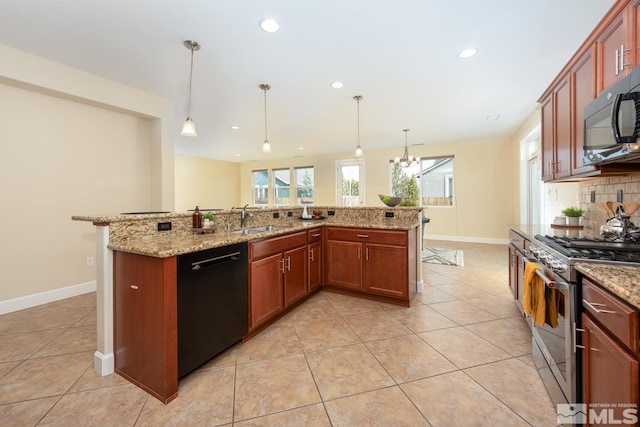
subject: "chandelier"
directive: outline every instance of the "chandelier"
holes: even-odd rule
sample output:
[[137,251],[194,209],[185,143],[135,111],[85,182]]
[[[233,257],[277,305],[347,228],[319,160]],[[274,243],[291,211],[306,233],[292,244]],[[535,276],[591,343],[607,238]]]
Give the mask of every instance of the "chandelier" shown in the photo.
[[420,162],[420,157],[414,157],[408,154],[407,136],[407,132],[411,129],[404,129],[402,130],[405,134],[405,143],[403,155],[401,158],[396,157],[394,160],[394,163],[399,165],[404,168],[416,165]]

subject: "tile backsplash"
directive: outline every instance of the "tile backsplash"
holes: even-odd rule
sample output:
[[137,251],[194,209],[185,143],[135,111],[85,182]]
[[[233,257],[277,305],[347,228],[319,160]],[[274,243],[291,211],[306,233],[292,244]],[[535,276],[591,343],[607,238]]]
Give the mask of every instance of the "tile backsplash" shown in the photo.
[[[603,178],[584,181],[579,184],[580,192],[580,207],[586,210],[581,224],[586,228],[598,228],[607,221],[608,217],[604,210],[597,205],[596,203],[610,201],[616,202],[618,190],[622,190],[623,195],[623,199],[622,203],[626,205],[631,202],[640,202],[640,174],[624,176]],[[640,225],[640,210],[631,216],[630,220],[636,225]],[[591,192],[595,190],[595,203],[591,203]]]

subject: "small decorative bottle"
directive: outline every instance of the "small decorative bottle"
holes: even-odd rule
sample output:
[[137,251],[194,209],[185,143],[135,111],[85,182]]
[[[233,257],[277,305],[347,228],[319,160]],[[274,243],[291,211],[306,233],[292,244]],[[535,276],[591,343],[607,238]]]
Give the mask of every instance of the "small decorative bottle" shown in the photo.
[[193,228],[202,228],[202,214],[199,209],[199,206],[196,206],[195,210],[192,215],[192,222]]

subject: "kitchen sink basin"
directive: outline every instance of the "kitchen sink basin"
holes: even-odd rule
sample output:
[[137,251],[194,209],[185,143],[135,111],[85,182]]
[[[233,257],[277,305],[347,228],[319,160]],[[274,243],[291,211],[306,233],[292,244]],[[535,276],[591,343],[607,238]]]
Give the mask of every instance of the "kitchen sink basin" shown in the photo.
[[256,227],[247,229],[243,229],[232,231],[231,234],[238,234],[247,235],[260,233],[270,231],[275,231],[284,229],[289,227],[283,226],[278,226],[268,225],[270,226]]

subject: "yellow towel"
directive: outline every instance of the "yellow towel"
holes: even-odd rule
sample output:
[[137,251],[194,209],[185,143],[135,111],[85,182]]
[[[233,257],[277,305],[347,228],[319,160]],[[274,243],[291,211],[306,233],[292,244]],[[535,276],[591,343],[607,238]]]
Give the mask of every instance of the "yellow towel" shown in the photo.
[[530,262],[525,265],[524,282],[523,309],[526,314],[532,316],[534,323],[540,326],[544,326],[546,314],[545,289],[544,281],[534,273],[540,268],[535,262]]

